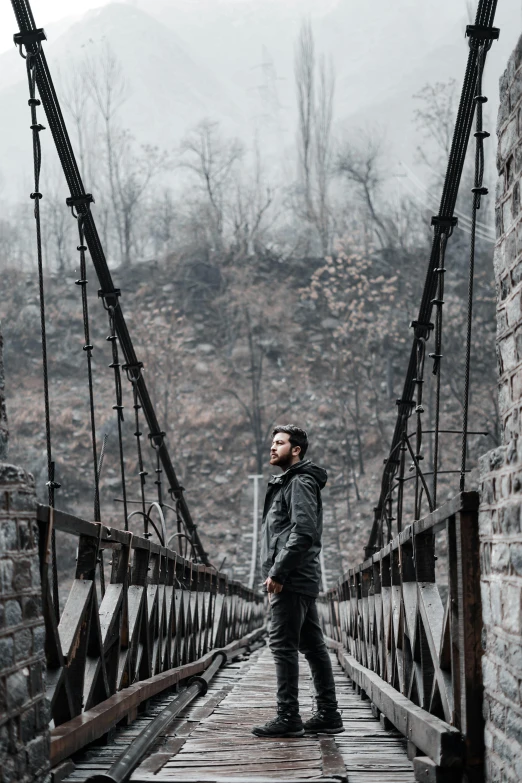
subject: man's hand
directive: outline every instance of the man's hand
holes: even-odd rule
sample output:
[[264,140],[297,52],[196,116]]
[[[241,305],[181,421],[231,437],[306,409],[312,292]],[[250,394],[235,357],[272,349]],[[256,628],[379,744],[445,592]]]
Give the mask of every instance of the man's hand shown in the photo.
[[281,592],[283,588],[282,584],[274,580],[269,576],[265,581],[265,586],[266,584],[268,594],[276,594]]

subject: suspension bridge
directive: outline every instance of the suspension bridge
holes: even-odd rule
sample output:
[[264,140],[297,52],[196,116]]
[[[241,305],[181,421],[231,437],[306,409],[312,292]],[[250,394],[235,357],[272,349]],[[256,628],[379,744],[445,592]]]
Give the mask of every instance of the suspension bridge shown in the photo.
[[[45,32],[36,25],[28,0],[11,0],[20,32],[13,37],[25,62],[34,166],[33,200],[40,295],[43,388],[47,455],[47,504],[37,506],[36,521],[45,635],[45,697],[49,704],[50,766],[53,781],[198,781],[341,780],[350,783],[484,780],[484,721],[482,716],[481,613],[477,488],[466,486],[476,216],[487,190],[483,182],[486,132],[483,127],[482,77],[488,52],[499,31],[494,26],[496,1],[479,0],[475,23],[467,27],[468,58],[439,211],[432,219],[433,239],[417,320],[412,322],[412,347],[394,432],[363,562],[353,567],[319,599],[320,612],[332,657],[345,732],[335,737],[310,735],[302,739],[259,740],[250,734],[251,726],[272,716],[275,705],[274,665],[266,645],[266,603],[262,594],[221,574],[204,547],[177,476],[166,433],[161,430],[124,314],[124,293],[114,285],[97,229],[93,196],[85,191],[44,52]],[[92,520],[61,511],[53,452],[42,248],[41,133],[47,128],[54,141],[70,193],[66,200],[78,227],[79,303],[83,314],[85,363],[88,388],[94,500]],[[455,207],[470,136],[475,142],[475,178],[473,186],[460,460],[454,472],[458,482],[453,498],[441,505],[437,491],[441,427],[445,253],[457,222]],[[97,435],[88,287],[88,263],[95,269],[111,347],[122,500],[121,527],[104,524],[100,498],[100,472],[104,458]],[[60,574],[56,553],[57,536],[74,537],[77,556],[67,601],[59,602]],[[129,384],[138,476],[129,475],[123,438],[125,383]],[[428,358],[437,384],[433,424],[425,425],[423,386]],[[426,432],[433,435],[433,468],[431,475],[421,469]],[[303,714],[313,707],[313,693],[303,668]],[[157,498],[147,498],[147,467],[152,461]],[[129,511],[129,487],[136,486],[139,497],[138,511]],[[141,536],[129,529],[131,516],[142,520]],[[33,510],[20,508],[17,520],[34,520]]]

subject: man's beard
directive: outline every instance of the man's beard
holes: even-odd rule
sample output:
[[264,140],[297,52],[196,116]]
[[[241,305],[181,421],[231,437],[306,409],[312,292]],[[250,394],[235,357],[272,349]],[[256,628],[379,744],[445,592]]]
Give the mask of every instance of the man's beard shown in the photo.
[[275,467],[276,466],[280,468],[284,472],[290,467],[291,463],[291,457],[290,455],[286,457],[279,457],[276,462],[270,462],[271,465]]

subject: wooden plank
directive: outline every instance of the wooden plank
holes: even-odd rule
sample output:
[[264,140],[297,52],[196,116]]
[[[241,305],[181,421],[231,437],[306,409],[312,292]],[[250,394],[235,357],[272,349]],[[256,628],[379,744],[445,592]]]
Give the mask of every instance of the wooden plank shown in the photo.
[[324,777],[334,777],[346,782],[348,780],[346,768],[343,758],[336,744],[335,740],[331,737],[320,736],[319,740],[322,759],[322,768]]
[[93,582],[89,580],[74,579],[72,586],[58,626],[58,630],[63,654],[68,665],[74,656],[74,652],[77,646],[77,638],[86,617],[87,613],[90,608],[90,600],[93,587]]

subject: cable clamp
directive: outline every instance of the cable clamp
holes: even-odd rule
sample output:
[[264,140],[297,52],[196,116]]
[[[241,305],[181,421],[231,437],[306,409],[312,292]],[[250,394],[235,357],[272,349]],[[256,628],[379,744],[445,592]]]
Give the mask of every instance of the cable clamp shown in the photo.
[[479,25],[466,25],[465,37],[477,40],[488,40],[490,41],[499,39],[499,28]]
[[61,484],[53,480],[50,480],[46,482],[46,486],[54,490],[55,489],[57,489],[61,488]]
[[458,218],[453,216],[444,216],[438,215],[436,216],[432,216],[431,221],[431,225],[435,227],[444,228],[452,228],[458,226]]
[[[115,309],[118,305],[118,299],[121,294],[121,289],[117,288],[110,291],[103,291],[103,289],[98,289],[98,297],[104,301],[102,303],[105,310],[108,311],[111,309]],[[115,339],[115,336],[111,337],[107,337],[107,340]]]
[[92,194],[88,193],[77,196],[71,196],[66,198],[66,205],[71,208],[71,212],[74,218],[78,218],[77,212],[75,212],[75,208],[80,207],[84,207],[87,212],[90,204],[95,202]]
[[24,44],[26,47],[31,44],[47,40],[45,32],[43,28],[38,28],[34,30],[23,30],[13,35],[13,39],[15,46],[20,47]]
[[143,362],[138,362],[134,364],[124,364],[123,367],[127,375],[128,380],[133,383],[137,382],[140,378],[143,367]]
[[34,199],[39,200],[43,198],[42,193],[41,193],[37,191],[30,194],[30,198],[34,200]]
[[415,330],[415,337],[419,338],[423,338],[425,336],[425,332],[429,332],[434,329],[433,323],[424,323],[416,320],[412,320],[409,325],[409,326]]
[[481,95],[477,95],[473,97],[476,102],[484,104],[488,102],[488,98],[485,96]]
[[173,497],[178,501],[182,499],[183,493],[185,490],[184,486],[180,485],[179,485],[177,489],[172,488],[169,488],[169,493]]
[[162,431],[157,433],[149,433],[148,436],[151,442],[151,446],[154,448],[159,448],[163,443],[164,438],[166,433]]
[[31,130],[39,132],[46,129],[42,124],[38,123],[34,124],[31,124],[30,127]]
[[489,191],[486,187],[482,186],[478,187],[473,187],[471,190],[472,193],[482,195],[487,195]]
[[489,137],[490,137],[490,133],[484,130],[482,130],[474,133],[474,137],[478,139],[485,139]]
[[85,205],[87,205],[91,203],[95,203],[93,196],[89,193],[78,196],[71,196],[66,198],[66,205],[70,207],[75,207]]
[[399,406],[404,405],[410,407],[410,408],[415,407],[415,403],[416,404],[413,400],[409,400],[397,399],[396,401],[396,405]]

